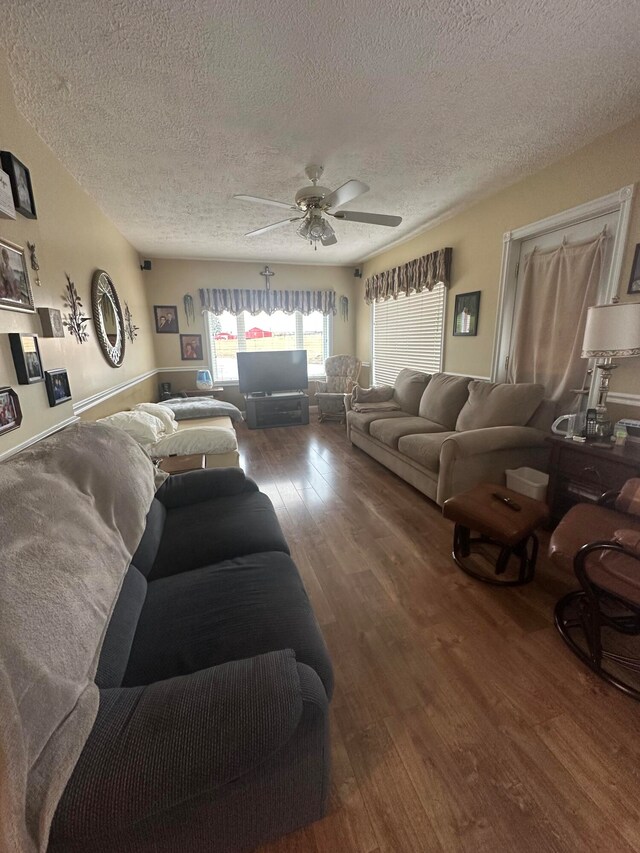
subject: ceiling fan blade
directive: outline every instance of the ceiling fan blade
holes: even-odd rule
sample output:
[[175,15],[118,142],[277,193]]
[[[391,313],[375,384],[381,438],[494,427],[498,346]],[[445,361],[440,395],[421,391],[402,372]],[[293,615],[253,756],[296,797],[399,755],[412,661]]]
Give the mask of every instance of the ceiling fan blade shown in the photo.
[[339,187],[323,199],[323,207],[327,207],[338,208],[369,191],[369,186],[360,181],[352,179]]
[[333,214],[328,214],[338,219],[392,227],[398,226],[402,221],[402,217],[398,216],[387,215],[364,212],[352,211],[340,211]]
[[285,219],[246,233],[244,236],[246,237],[251,236],[255,236],[263,233],[301,219],[305,217],[295,217],[293,218]]
[[254,203],[257,203],[280,207],[289,210],[297,210],[298,208],[294,205],[274,200],[251,196],[249,195],[235,195],[231,198],[238,200],[247,201]]
[[325,235],[321,238],[321,242],[323,246],[327,246],[332,245],[338,243],[337,238],[334,232]]

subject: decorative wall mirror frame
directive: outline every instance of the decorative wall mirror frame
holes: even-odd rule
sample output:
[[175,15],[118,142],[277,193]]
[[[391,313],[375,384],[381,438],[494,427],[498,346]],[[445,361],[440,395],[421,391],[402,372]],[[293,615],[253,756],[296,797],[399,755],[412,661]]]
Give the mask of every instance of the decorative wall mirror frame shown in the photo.
[[93,318],[98,339],[102,352],[110,366],[116,368],[121,366],[124,359],[125,345],[124,320],[118,296],[114,285],[108,273],[103,270],[97,270],[93,273],[91,294]]

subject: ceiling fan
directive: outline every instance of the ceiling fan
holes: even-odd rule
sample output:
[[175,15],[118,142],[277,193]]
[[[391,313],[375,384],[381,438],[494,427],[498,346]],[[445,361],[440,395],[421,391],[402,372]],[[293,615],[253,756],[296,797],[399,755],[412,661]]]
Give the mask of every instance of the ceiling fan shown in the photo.
[[305,186],[297,192],[293,204],[247,195],[233,195],[234,199],[279,207],[302,214],[247,232],[246,236],[255,236],[293,222],[301,222],[296,230],[298,235],[309,242],[316,249],[319,242],[326,247],[337,243],[335,231],[324,216],[331,216],[339,220],[351,221],[393,227],[401,223],[403,217],[355,211],[340,211],[339,208],[368,191],[369,187],[361,181],[351,179],[333,191],[317,184],[324,170],[323,166],[311,165],[304,169],[313,186]]

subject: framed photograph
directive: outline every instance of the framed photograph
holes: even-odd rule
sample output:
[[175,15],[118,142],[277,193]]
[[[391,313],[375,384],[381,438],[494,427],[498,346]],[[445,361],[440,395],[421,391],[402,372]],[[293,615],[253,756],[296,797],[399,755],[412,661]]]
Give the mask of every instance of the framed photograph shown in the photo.
[[640,242],[636,246],[628,288],[628,294],[640,294]]
[[17,377],[19,384],[31,384],[44,381],[44,376],[37,336],[32,334],[10,333],[9,338]]
[[202,360],[203,358],[202,336],[198,334],[194,335],[181,334],[180,336],[181,356],[182,360]]
[[154,305],[153,307],[155,320],[156,333],[179,333],[177,306],[170,306]]
[[34,303],[25,254],[21,247],[0,239],[0,308],[35,313]]
[[0,389],[0,436],[4,433],[18,428],[22,422],[22,413],[18,396],[12,388],[8,387],[4,387]]
[[68,376],[66,369],[57,369],[45,372],[45,383],[50,407],[53,407],[72,399]]
[[481,291],[477,291],[457,295],[455,301],[453,332],[453,336],[473,336],[477,335],[479,308]]
[[12,154],[6,151],[0,151],[0,161],[2,168],[9,176],[16,211],[28,218],[35,219],[37,218],[30,173],[27,167]]

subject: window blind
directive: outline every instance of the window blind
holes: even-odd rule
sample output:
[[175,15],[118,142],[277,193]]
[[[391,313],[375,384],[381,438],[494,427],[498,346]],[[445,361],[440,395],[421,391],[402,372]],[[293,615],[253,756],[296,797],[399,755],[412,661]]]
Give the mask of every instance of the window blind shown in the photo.
[[429,373],[441,372],[446,287],[439,283],[430,291],[398,296],[397,300],[390,299],[373,305],[373,381],[377,384],[393,384],[400,369],[408,367]]

